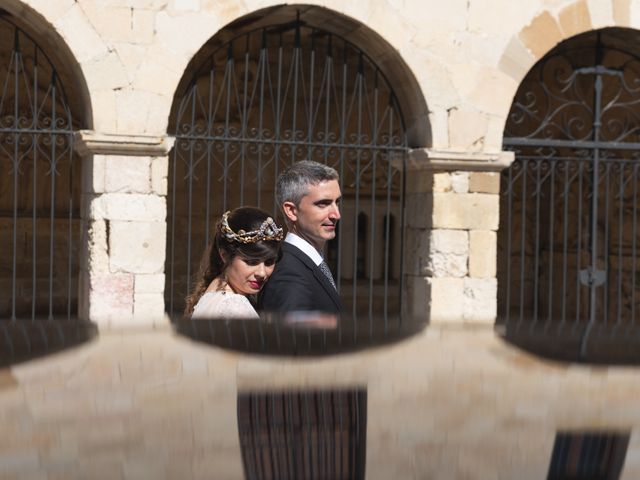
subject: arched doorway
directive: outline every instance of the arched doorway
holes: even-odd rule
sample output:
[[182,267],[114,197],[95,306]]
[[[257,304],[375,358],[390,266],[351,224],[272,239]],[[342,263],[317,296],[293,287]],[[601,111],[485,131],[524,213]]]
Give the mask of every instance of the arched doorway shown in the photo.
[[72,318],[77,311],[78,271],[78,248],[80,241],[80,196],[81,164],[73,149],[73,131],[87,126],[83,119],[85,110],[76,88],[75,69],[63,62],[60,49],[39,37],[25,20],[2,10],[0,14],[0,293],[0,318],[18,319],[29,318]]
[[[385,73],[365,50],[327,26],[328,18],[347,20],[337,14],[318,7],[278,7],[260,15],[251,15],[235,22],[212,38],[193,59],[176,93],[170,120],[170,131],[177,139],[170,158],[169,177],[166,304],[169,314],[179,315],[215,221],[225,211],[243,204],[256,205],[277,215],[278,209],[274,197],[274,184],[279,172],[296,160],[311,159],[331,165],[340,172],[343,195],[342,220],[332,251],[328,253],[345,306],[355,316],[373,311],[386,315],[399,315],[402,275],[394,276],[388,269],[389,262],[379,255],[381,233],[375,230],[385,216],[403,219],[404,158],[407,148],[405,123],[398,99]],[[357,247],[361,211],[369,217],[367,258],[358,260]],[[398,222],[387,236],[401,238],[403,224]],[[381,275],[363,276],[360,264],[369,266]],[[401,258],[401,242],[396,242],[399,251],[389,252],[386,257]]]
[[638,32],[616,28],[587,32],[561,43],[534,66],[520,86],[511,108],[504,135],[504,147],[516,151],[516,161],[502,174],[498,272],[499,284],[499,320],[512,332],[554,336],[554,342],[543,341],[544,349],[556,349],[558,354],[584,359],[592,354],[606,357],[616,349],[595,344],[605,338],[625,338],[640,320],[638,265],[640,247],[638,226],[640,121],[640,51],[637,47]]

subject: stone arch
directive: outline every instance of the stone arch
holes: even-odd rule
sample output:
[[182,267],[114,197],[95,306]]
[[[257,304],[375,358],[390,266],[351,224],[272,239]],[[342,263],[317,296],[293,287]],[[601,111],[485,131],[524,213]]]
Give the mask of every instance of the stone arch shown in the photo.
[[[75,54],[63,37],[65,31],[58,31],[44,15],[31,7],[17,0],[11,0],[3,4],[2,9],[11,16],[12,22],[29,33],[39,45],[43,46],[52,64],[57,65],[60,83],[65,86],[66,90],[75,93],[68,100],[73,116],[78,121],[78,128],[88,129],[93,127],[93,113],[89,89],[85,75]],[[62,9],[62,5],[57,7]]]
[[[273,55],[277,56],[278,37],[290,46],[302,44],[306,55],[316,51],[312,45],[317,42],[317,50],[324,60],[334,58],[341,77],[344,67],[354,78],[357,72],[370,81],[369,88],[384,90],[379,104],[393,112],[385,118],[395,119],[386,127],[391,143],[385,143],[384,150],[392,144],[398,147],[397,156],[378,157],[379,163],[366,161],[372,170],[362,175],[349,165],[342,176],[344,196],[354,200],[343,205],[343,216],[354,220],[343,222],[341,251],[349,252],[350,258],[338,256],[334,271],[340,272],[336,283],[345,282],[345,291],[352,292],[353,309],[364,307],[356,301],[373,301],[362,284],[356,262],[355,243],[360,208],[373,212],[366,231],[379,242],[384,238],[380,233],[383,214],[391,214],[397,218],[403,218],[403,180],[402,157],[410,146],[429,144],[426,104],[415,79],[395,50],[379,36],[361,24],[322,7],[297,5],[273,7],[255,12],[233,22],[213,36],[190,61],[176,90],[168,123],[169,134],[176,134],[176,145],[173,151],[169,176],[169,224],[166,295],[168,310],[175,314],[174,304],[179,306],[180,296],[173,293],[174,283],[187,290],[194,270],[187,267],[185,272],[178,272],[179,282],[173,282],[173,265],[191,265],[196,251],[186,247],[183,261],[176,261],[173,256],[174,246],[181,247],[187,243],[173,239],[173,232],[192,231],[191,191],[200,190],[207,213],[198,220],[200,230],[189,236],[187,242],[195,241],[198,251],[209,236],[211,216],[249,201],[274,213],[273,186],[278,170],[294,158],[302,159],[300,151],[317,160],[324,161],[337,168],[344,159],[328,158],[325,152],[318,154],[319,150],[336,147],[336,151],[352,148],[359,149],[378,144],[382,130],[374,129],[375,133],[356,147],[351,137],[338,141],[340,134],[323,126],[321,131],[310,128],[300,133],[305,147],[291,146],[294,138],[276,137],[275,145],[282,143],[293,152],[286,158],[273,154],[273,161],[263,179],[260,158],[264,137],[251,137],[251,128],[243,129],[250,118],[258,125],[256,118],[262,118],[257,106],[247,114],[238,109],[241,102],[234,97],[233,118],[217,107],[210,108],[213,96],[229,98],[230,87],[222,86],[221,80],[229,71],[242,72],[237,81],[241,92],[243,83],[259,77],[265,78],[268,73],[262,73],[258,54],[261,49],[274,48]],[[237,155],[242,159],[235,163],[238,189],[228,189],[226,175],[217,188],[203,182],[193,190],[190,182],[188,186],[172,183],[179,179],[197,180],[211,175],[207,169],[196,174],[192,168],[203,168],[210,163],[228,175],[226,153],[209,153],[223,144],[228,145],[238,143],[237,149],[258,147],[247,162],[237,165],[246,158],[244,152]],[[354,135],[357,121],[337,114],[338,109],[323,105],[322,111],[327,123],[308,120],[308,125],[342,125],[337,119],[345,122],[343,130]],[[367,258],[366,265],[373,265],[380,272],[387,267],[383,258]],[[287,104],[287,122],[295,123],[295,101]],[[194,142],[193,160],[186,158],[185,142]],[[402,276],[392,274],[393,288],[401,289]],[[257,83],[252,83],[244,98],[261,88]],[[278,108],[273,95],[266,103],[270,109]],[[258,184],[257,193],[243,187],[251,182]],[[391,304],[399,313],[400,299],[399,293]],[[365,108],[370,108],[369,117],[377,118],[372,112],[375,106],[364,101]],[[251,52],[251,62],[244,63],[244,52]],[[185,112],[195,112],[190,121],[185,121]],[[319,91],[322,79],[318,76],[317,83],[312,83]],[[380,288],[386,291],[389,283],[382,281]],[[213,199],[215,188],[224,193]],[[373,246],[368,249],[370,257],[376,251]],[[384,195],[378,192],[379,188],[389,189]],[[287,69],[293,57],[284,60]],[[397,243],[399,257],[403,245]],[[309,96],[316,98],[322,94],[318,92]],[[390,275],[379,273],[387,281]],[[331,103],[337,95],[331,93]],[[230,125],[225,125],[225,119],[230,119]],[[275,82],[276,70],[271,73]],[[245,182],[244,171],[249,172]],[[400,232],[402,225],[395,225]],[[184,102],[187,98],[193,105]],[[173,169],[178,164],[177,174]],[[390,262],[393,266],[402,263]]]
[[[342,37],[360,48],[369,56],[376,59],[376,63],[392,85],[396,86],[397,98],[405,120],[408,145],[412,147],[429,147],[432,142],[427,103],[416,78],[407,64],[401,57],[396,48],[388,43],[383,37],[361,22],[324,7],[301,4],[292,4],[267,7],[232,20],[229,24],[217,32],[212,32],[212,36],[190,59],[174,92],[175,96],[184,89],[184,85],[189,82],[196,68],[200,65],[207,53],[231,38],[261,27],[266,17],[272,23],[280,18],[289,20],[299,11],[300,20],[311,25],[321,26],[326,30]],[[174,117],[177,104],[174,97],[169,118]]]

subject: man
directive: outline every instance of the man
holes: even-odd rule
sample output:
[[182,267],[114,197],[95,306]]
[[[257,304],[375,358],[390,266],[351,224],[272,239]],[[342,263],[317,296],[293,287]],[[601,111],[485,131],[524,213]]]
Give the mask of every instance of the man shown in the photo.
[[311,161],[301,161],[292,165],[279,176],[276,187],[276,199],[282,210],[288,231],[282,247],[284,257],[277,263],[273,273],[261,291],[258,302],[258,308],[265,311],[278,312],[319,312],[338,314],[343,309],[336,289],[335,282],[322,254],[326,242],[336,236],[336,225],[340,217],[339,205],[341,194],[336,170],[323,164]]

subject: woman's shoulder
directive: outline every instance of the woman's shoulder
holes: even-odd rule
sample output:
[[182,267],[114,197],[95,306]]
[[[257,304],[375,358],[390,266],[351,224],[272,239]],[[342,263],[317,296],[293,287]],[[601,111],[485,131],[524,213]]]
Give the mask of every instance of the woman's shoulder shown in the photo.
[[210,291],[204,293],[197,303],[192,314],[192,318],[258,318],[258,315],[246,296],[231,292],[221,291]]

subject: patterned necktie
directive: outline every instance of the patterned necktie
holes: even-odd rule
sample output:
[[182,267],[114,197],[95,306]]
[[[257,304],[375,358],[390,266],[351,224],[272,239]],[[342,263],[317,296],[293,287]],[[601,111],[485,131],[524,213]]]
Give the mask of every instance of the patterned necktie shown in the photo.
[[323,260],[319,265],[319,268],[328,279],[333,287],[337,290],[337,288],[334,279],[327,263]]

